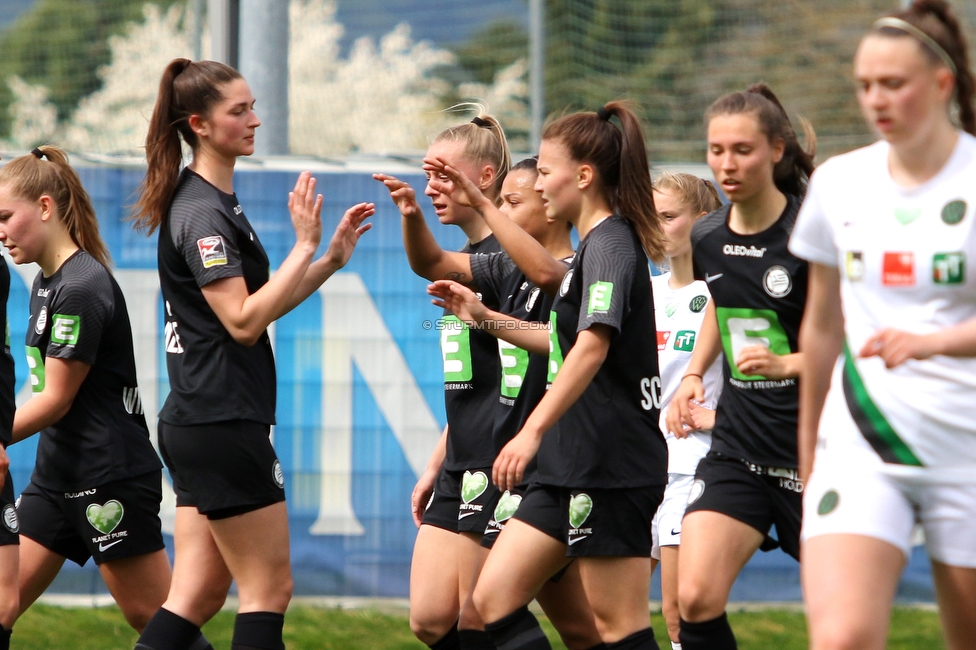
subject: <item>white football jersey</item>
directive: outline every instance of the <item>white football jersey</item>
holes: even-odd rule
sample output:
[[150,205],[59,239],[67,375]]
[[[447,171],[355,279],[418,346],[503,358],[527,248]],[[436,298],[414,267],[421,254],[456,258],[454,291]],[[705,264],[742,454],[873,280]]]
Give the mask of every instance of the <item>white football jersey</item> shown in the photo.
[[[668,432],[665,420],[669,402],[679,386],[688,366],[699,335],[705,312],[710,296],[705,281],[696,281],[680,289],[672,289],[669,284],[671,273],[652,277],[659,365],[662,387],[661,428],[668,444],[669,458],[668,473],[694,474],[699,461],[709,450],[711,443],[711,434],[707,431],[694,431],[687,438],[679,439]],[[708,369],[703,378],[705,394],[704,407],[715,410],[722,387],[722,355]]]
[[789,246],[794,254],[811,262],[839,268],[846,339],[845,351],[834,373],[819,432],[822,446],[847,448],[873,462],[884,461],[885,471],[899,475],[937,476],[943,481],[967,474],[970,481],[976,460],[976,358],[933,357],[924,361],[910,360],[889,371],[879,357],[858,358],[858,353],[872,334],[887,327],[920,334],[934,333],[976,317],[976,138],[963,133],[950,159],[937,175],[920,186],[906,189],[895,184],[888,172],[889,145],[884,141],[828,160],[815,171]]

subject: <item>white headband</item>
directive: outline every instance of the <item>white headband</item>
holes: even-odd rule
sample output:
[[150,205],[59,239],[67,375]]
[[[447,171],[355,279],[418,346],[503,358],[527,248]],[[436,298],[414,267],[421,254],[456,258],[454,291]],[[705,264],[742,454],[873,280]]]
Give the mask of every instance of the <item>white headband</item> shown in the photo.
[[896,17],[885,17],[876,21],[873,26],[875,30],[886,27],[893,28],[905,32],[914,37],[933,51],[950,70],[954,76],[958,76],[957,67],[945,49],[936,42],[933,38],[917,27],[908,22]]

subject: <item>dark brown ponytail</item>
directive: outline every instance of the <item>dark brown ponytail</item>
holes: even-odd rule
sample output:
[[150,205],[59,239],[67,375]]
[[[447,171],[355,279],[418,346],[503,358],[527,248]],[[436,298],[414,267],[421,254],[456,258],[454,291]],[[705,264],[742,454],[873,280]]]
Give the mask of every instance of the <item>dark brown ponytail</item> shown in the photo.
[[193,115],[207,117],[215,104],[223,99],[221,86],[242,77],[239,72],[224,64],[212,61],[192,62],[188,59],[174,59],[166,67],[163,73],[146,140],[147,174],[141,186],[133,216],[137,229],[146,229],[150,235],[164,220],[175,190],[182,161],[182,141],[195,150],[198,143],[196,135],[189,126],[189,118]]
[[784,156],[774,168],[774,181],[779,191],[798,197],[804,196],[809,178],[815,167],[816,136],[811,124],[806,120],[801,120],[807,144],[806,151],[800,144],[795,131],[784,108],[769,86],[764,83],[750,85],[745,91],[731,93],[716,100],[705,113],[706,126],[714,117],[721,115],[754,114],[762,132],[771,144],[780,139],[784,142]]
[[[908,23],[922,32],[934,41],[950,59],[955,67],[956,95],[959,111],[959,118],[962,128],[968,133],[976,135],[976,80],[970,65],[968,55],[968,45],[960,25],[949,4],[944,0],[915,0],[907,9],[890,15]],[[898,37],[911,36],[910,32],[904,31],[892,26],[875,27],[872,32],[890,37]],[[937,65],[943,65],[942,57],[927,44],[922,41],[918,41],[923,52]]]
[[[663,235],[658,214],[653,203],[653,191],[642,127],[631,103],[622,101],[614,101],[605,105],[597,113],[583,112],[563,116],[548,124],[543,131],[542,139],[559,141],[565,146],[574,160],[593,165],[597,172],[604,199],[613,210],[628,220],[637,231],[646,254],[656,262],[664,259]],[[609,120],[615,116],[620,122],[619,128]]]
[[0,168],[0,183],[8,184],[14,194],[29,201],[36,201],[45,195],[51,197],[55,206],[58,219],[62,222],[75,244],[105,266],[109,266],[111,262],[107,248],[100,236],[96,213],[76,171],[70,166],[66,153],[55,146],[42,146],[35,149],[35,153],[19,156]]

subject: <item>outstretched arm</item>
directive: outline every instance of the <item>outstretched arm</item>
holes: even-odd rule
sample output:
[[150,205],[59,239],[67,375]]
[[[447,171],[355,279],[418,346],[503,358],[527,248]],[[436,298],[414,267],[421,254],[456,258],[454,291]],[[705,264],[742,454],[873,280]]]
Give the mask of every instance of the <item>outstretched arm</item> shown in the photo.
[[487,308],[470,289],[450,280],[440,280],[428,286],[428,293],[434,297],[433,304],[451,311],[461,320],[531,353],[549,355],[549,333],[548,324],[537,321],[525,321]]
[[432,175],[430,182],[431,187],[450,198],[457,203],[475,209],[483,218],[509,256],[528,278],[550,296],[555,295],[567,269],[561,261],[554,259],[540,243],[510,219],[465,175],[440,158],[426,158],[423,169]]
[[375,205],[370,203],[360,203],[348,209],[337,226],[328,249],[324,255],[309,265],[304,277],[293,293],[291,299],[285,306],[279,318],[293,309],[307,298],[338,270],[344,267],[349,260],[362,234],[371,229],[372,224],[362,222],[375,213]]
[[470,254],[447,251],[441,248],[427,225],[416,199],[415,191],[406,183],[392,176],[374,173],[373,178],[386,186],[392,199],[401,213],[404,246],[412,270],[418,275],[432,281],[442,279],[452,279],[467,284],[472,283],[473,279],[469,260]]

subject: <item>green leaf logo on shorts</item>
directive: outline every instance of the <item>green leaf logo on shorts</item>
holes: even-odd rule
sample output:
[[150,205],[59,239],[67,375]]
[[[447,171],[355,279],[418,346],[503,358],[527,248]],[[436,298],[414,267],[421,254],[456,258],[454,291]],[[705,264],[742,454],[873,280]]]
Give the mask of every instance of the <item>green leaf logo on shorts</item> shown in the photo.
[[94,503],[89,505],[86,511],[86,515],[88,520],[93,527],[100,532],[106,535],[110,534],[118,525],[123,518],[124,510],[122,504],[118,501],[113,499],[102,505]]
[[507,489],[497,503],[493,516],[496,523],[501,523],[506,521],[514,515],[518,508],[522,500],[522,495],[512,494]]
[[965,201],[961,200],[956,200],[950,202],[945,205],[941,213],[941,217],[944,223],[951,225],[955,225],[959,223],[964,219],[967,209],[967,205]]
[[473,473],[465,470],[462,481],[461,496],[464,503],[468,504],[483,494],[488,486],[488,479],[485,473],[481,471]]
[[569,521],[572,528],[578,528],[585,522],[592,510],[593,504],[592,500],[585,492],[571,497],[569,507]]
[[835,490],[830,490],[824,494],[819,503],[817,510],[818,514],[822,516],[826,515],[834,511],[839,503],[839,493]]

